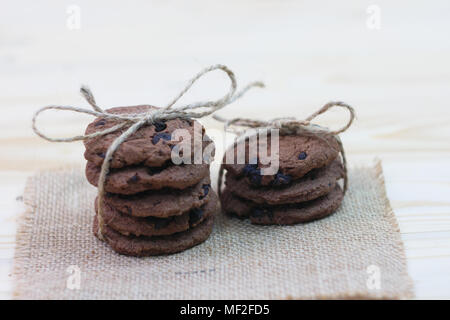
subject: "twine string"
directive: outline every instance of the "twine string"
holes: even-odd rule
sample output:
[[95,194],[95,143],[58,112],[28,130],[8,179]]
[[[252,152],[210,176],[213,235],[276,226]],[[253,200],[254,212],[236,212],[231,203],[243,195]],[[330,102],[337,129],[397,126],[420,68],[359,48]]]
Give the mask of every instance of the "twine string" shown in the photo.
[[[275,118],[268,121],[243,118],[226,119],[217,115],[213,115],[213,118],[224,123],[224,130],[237,134],[237,136],[231,149],[244,140],[249,138],[248,132],[251,130],[251,135],[257,135],[264,132],[270,133],[270,129],[278,129],[281,135],[295,135],[314,136],[324,141],[329,144],[327,137],[332,136],[337,140],[342,160],[344,172],[344,182],[343,189],[345,194],[348,187],[347,162],[343,145],[341,140],[339,134],[347,130],[351,125],[355,118],[355,110],[349,105],[340,101],[333,101],[326,104],[318,110],[303,120],[299,120],[293,117],[289,117]],[[335,131],[312,123],[315,118],[334,107],[339,107],[347,110],[349,114],[349,118],[345,125]],[[218,193],[221,194],[222,183],[224,171],[224,167],[222,164],[219,171],[218,184]],[[245,128],[240,131],[237,127]]]
[[[252,82],[236,93],[237,83],[235,75],[229,68],[224,65],[217,64],[204,69],[192,78],[178,95],[163,108],[159,109],[154,109],[140,113],[133,113],[115,114],[105,111],[97,105],[94,96],[88,87],[82,86],[80,90],[82,95],[92,108],[94,110],[69,106],[47,106],[40,109],[35,113],[32,119],[32,130],[40,137],[51,142],[70,142],[90,139],[96,137],[103,136],[121,129],[128,127],[120,136],[115,139],[106,152],[104,160],[102,164],[98,184],[98,210],[97,214],[98,224],[98,237],[103,240],[103,229],[104,225],[103,212],[106,178],[110,169],[110,163],[115,152],[126,139],[136,132],[144,125],[150,125],[163,120],[167,121],[177,118],[187,119],[194,118],[201,118],[209,115],[241,98],[247,91],[254,87],[264,87],[264,84],[260,82]],[[110,128],[90,134],[85,135],[81,135],[65,138],[56,138],[48,136],[38,129],[36,124],[38,116],[46,110],[57,110],[70,111],[118,121],[119,123]],[[220,70],[226,73],[231,83],[229,91],[221,98],[214,101],[198,102],[175,107],[176,102],[192,87],[194,83],[207,73],[216,70]],[[193,111],[204,107],[204,111]]]

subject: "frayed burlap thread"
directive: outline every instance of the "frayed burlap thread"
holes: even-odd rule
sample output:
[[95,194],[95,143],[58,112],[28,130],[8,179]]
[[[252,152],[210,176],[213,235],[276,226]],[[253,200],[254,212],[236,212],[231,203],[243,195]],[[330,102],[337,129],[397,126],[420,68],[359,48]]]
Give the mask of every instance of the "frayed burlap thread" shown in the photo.
[[[413,297],[413,285],[408,275],[404,250],[397,223],[386,196],[381,166],[379,162],[374,165],[349,169],[349,180],[351,185],[341,207],[335,214],[322,220],[295,226],[259,226],[219,215],[211,237],[201,245],[175,255],[143,258],[127,257],[114,253],[108,245],[92,236],[93,201],[97,190],[87,183],[81,168],[44,171],[29,179],[24,196],[27,210],[19,221],[13,276],[15,280],[14,298],[19,299],[304,299],[327,298],[380,298],[397,299]],[[74,266],[80,271],[80,288],[69,289],[67,284]],[[373,280],[373,266],[379,270],[379,287]]]

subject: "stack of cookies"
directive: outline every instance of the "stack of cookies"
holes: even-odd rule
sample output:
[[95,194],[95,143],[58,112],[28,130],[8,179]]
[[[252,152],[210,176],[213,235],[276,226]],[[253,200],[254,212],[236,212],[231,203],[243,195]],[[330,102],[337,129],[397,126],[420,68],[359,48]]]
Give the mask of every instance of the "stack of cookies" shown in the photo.
[[[225,187],[221,195],[222,208],[227,213],[242,218],[249,218],[252,224],[274,224],[287,225],[305,222],[321,218],[335,212],[342,202],[344,194],[338,180],[344,177],[344,169],[339,154],[339,144],[335,137],[331,136],[320,137],[312,136],[286,135],[279,137],[279,169],[277,173],[272,175],[261,175],[261,168],[265,167],[260,161],[261,154],[258,148],[257,159],[249,160],[249,140],[242,141],[232,147],[226,152],[222,166],[227,170],[225,177]],[[237,150],[246,150],[245,164],[226,163],[226,159],[237,159]],[[270,137],[267,146],[268,150],[263,155],[270,154]]]
[[[104,223],[102,230],[103,239],[118,253],[135,256],[143,256],[167,254],[183,251],[205,241],[209,236],[212,230],[214,216],[218,205],[218,197],[211,188],[209,166],[211,159],[200,160],[200,164],[174,164],[171,155],[172,150],[180,141],[172,141],[172,133],[177,129],[185,129],[193,138],[196,133],[194,127],[199,128],[201,152],[212,143],[204,133],[204,129],[196,120],[174,119],[142,127],[121,144],[114,154],[110,164],[111,169],[106,178],[104,203],[102,216]],[[125,128],[103,136],[91,138],[85,141],[86,174],[87,179],[92,185],[97,186],[101,168],[106,153],[112,142],[124,132]],[[86,128],[86,134],[90,134],[110,128],[117,124],[117,120],[97,118]],[[112,108],[106,111],[110,113],[127,114],[142,113],[156,107],[146,106]],[[96,214],[94,221],[94,233],[98,235],[98,222]],[[94,206],[98,213],[97,198]],[[191,156],[193,157],[195,148],[193,146]]]

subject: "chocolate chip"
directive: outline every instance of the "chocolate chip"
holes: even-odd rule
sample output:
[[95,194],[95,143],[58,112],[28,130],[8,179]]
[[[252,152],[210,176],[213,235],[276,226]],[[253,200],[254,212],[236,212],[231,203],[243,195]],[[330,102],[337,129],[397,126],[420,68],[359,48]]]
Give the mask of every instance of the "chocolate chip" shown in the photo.
[[106,124],[106,121],[103,119],[99,120],[99,121],[95,123],[95,126],[102,126]]
[[268,215],[269,216],[273,215],[272,214],[268,209],[260,208],[254,208],[250,214],[250,217],[258,219]]
[[102,157],[100,158],[104,159],[106,155],[105,154],[104,152],[99,152],[101,153],[97,153],[97,156]]
[[265,217],[263,216],[268,216],[269,218],[273,218],[273,214],[269,209],[265,208],[254,208],[251,213],[250,216],[253,218],[259,219]]
[[258,167],[257,164],[247,164],[244,166],[243,173],[244,175],[249,177],[251,183],[256,185],[260,185],[261,181],[261,171]]
[[168,226],[170,222],[170,219],[164,218],[155,218],[155,220],[154,225],[156,230],[164,228]]
[[203,210],[199,208],[195,208],[191,210],[189,214],[190,218],[190,224],[192,224],[198,222],[203,216]]
[[169,133],[159,133],[153,136],[155,137],[152,138],[152,142],[154,145],[158,143],[160,140],[161,139],[169,141],[171,140],[171,134]]
[[308,174],[310,180],[315,180],[317,177],[317,170],[311,170]]
[[303,160],[306,159],[307,155],[306,152],[301,152],[298,157],[299,160]]
[[159,132],[164,130],[168,127],[167,126],[164,122],[160,121],[158,121],[154,123],[156,133],[157,132]]
[[128,180],[130,181],[128,182],[134,183],[139,181],[140,179],[140,177],[136,174]]
[[290,183],[292,179],[291,176],[282,174],[283,173],[277,173],[273,182],[273,185],[276,186],[282,185],[286,185]]
[[203,193],[204,194],[199,197],[200,200],[204,198],[208,195],[210,186],[209,184],[205,184],[203,186],[202,184]]

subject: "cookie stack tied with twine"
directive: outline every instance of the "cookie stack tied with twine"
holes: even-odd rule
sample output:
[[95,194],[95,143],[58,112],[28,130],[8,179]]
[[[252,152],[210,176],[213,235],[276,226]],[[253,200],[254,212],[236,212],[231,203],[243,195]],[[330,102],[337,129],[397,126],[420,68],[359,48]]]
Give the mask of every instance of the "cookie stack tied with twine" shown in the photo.
[[[205,69],[191,79],[185,88],[164,109],[146,105],[127,107],[120,107],[104,110],[98,107],[92,94],[89,89],[82,87],[81,93],[94,110],[60,106],[48,106],[37,111],[33,118],[33,130],[41,137],[52,142],[67,142],[83,140],[86,148],[85,157],[88,161],[86,167],[86,176],[89,182],[98,188],[98,195],[95,201],[94,234],[100,239],[105,241],[118,253],[134,256],[146,256],[176,253],[200,244],[208,238],[212,230],[214,218],[219,202],[217,195],[211,188],[209,167],[214,153],[214,143],[206,136],[204,128],[194,119],[209,115],[240,98],[251,87],[262,87],[263,83],[257,82],[249,84],[240,92],[236,92],[237,83],[233,72],[223,65],[215,65]],[[92,115],[97,118],[87,126],[85,135],[61,139],[45,136],[36,126],[37,115],[48,109],[74,111]],[[224,97],[216,101],[199,102],[178,107],[173,106],[201,76],[214,70],[223,70],[231,81],[230,90]],[[173,136],[176,130],[183,138],[176,140]],[[192,141],[182,141],[185,137],[189,137]],[[196,111],[202,108],[207,111]]]
[[[281,118],[270,121],[262,121],[237,118],[229,121],[217,116],[212,117],[226,124],[224,129],[238,134],[236,141],[225,153],[219,176],[219,192],[223,211],[238,218],[249,218],[252,224],[273,225],[271,224],[288,225],[306,222],[328,216],[337,210],[342,201],[348,186],[346,160],[343,146],[338,135],[349,128],[355,117],[353,108],[342,102],[330,102],[304,120],[297,120],[293,118]],[[333,107],[342,107],[349,111],[350,117],[346,125],[339,130],[331,131],[326,128],[310,123],[314,118]],[[275,153],[279,160],[279,168],[276,173],[263,175],[263,168],[268,166],[266,161],[261,161],[261,158],[271,154],[272,136],[275,128],[277,135],[278,147]],[[245,150],[245,160],[241,163],[237,162],[227,163],[231,159],[238,159],[239,150]],[[220,192],[224,170],[226,170],[224,191]],[[259,143],[257,149],[251,147],[251,141]],[[343,187],[338,183],[343,178]],[[267,142],[260,141],[267,136]],[[238,127],[248,128],[240,131]],[[255,150],[252,157],[251,150]]]

